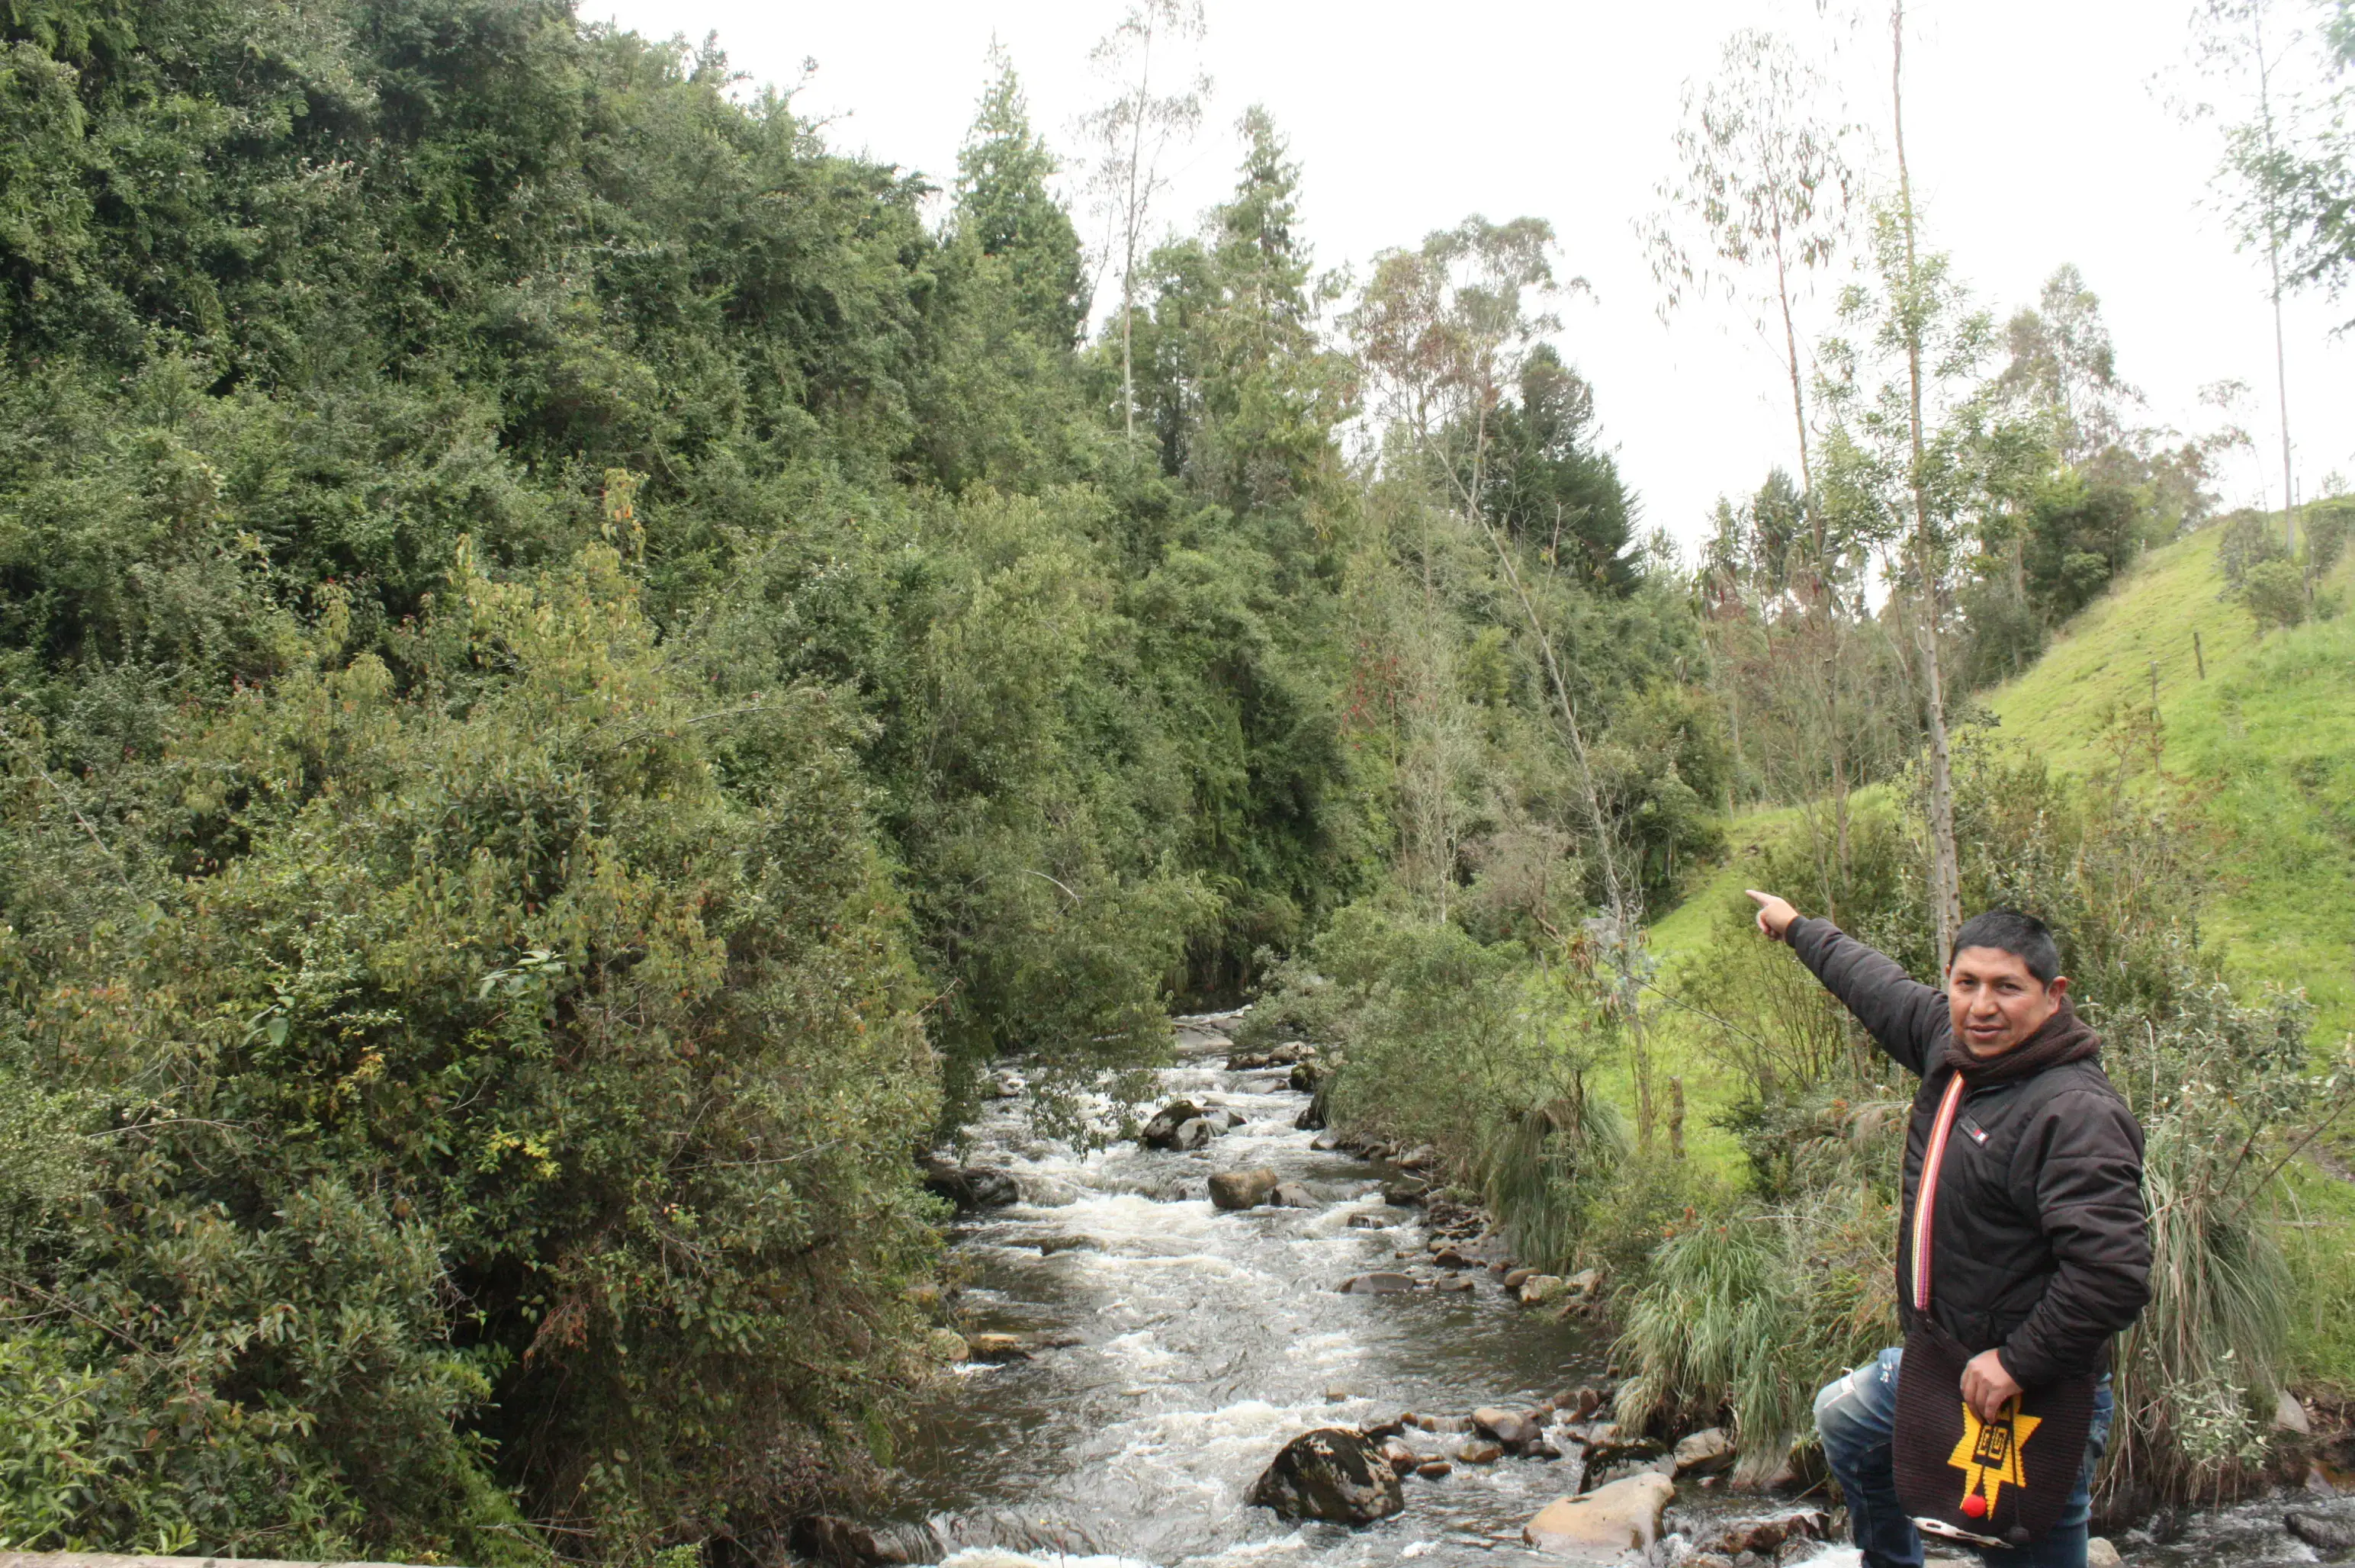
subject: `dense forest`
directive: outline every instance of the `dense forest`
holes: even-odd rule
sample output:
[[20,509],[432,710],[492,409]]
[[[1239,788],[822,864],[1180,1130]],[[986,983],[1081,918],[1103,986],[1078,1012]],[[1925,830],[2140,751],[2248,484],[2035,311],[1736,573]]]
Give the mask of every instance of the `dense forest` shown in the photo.
[[[2165,829],[2156,741],[2122,709],[2112,765],[2081,784],[1974,740],[1972,692],[2020,671],[2147,548],[2213,522],[2253,627],[2328,618],[2351,505],[2212,520],[2212,445],[2136,428],[2092,289],[2071,269],[2000,326],[1916,234],[1910,195],[1853,214],[1855,281],[1797,398],[1796,461],[1722,508],[1698,562],[1651,533],[1600,429],[1609,400],[1560,347],[1553,234],[1530,218],[1404,237],[1354,282],[1316,272],[1282,128],[1247,112],[1231,196],[1100,283],[1010,63],[986,82],[953,178],[845,156],[777,91],[748,91],[721,55],[585,24],[560,0],[17,0],[0,17],[0,1538],[15,1546],[506,1563],[765,1541],[815,1506],[880,1485],[923,1350],[944,1218],[918,1162],[955,1147],[994,1063],[1018,1057],[1042,1134],[1104,1138],[1183,1000],[1264,997],[1258,1017],[1334,1043],[1333,1115],[1433,1140],[1536,1255],[1608,1259],[1648,1400],[1732,1407],[1761,1463],[1799,1438],[1798,1360],[1877,1330],[1874,1270],[1895,1168],[1884,1137],[1809,1142],[1871,1079],[1838,1019],[1730,937],[1664,968],[1645,931],[1688,899],[1746,820],[1788,893],[1933,967],[1940,859],[1918,802],[1949,787],[1960,900],[2019,899],[2071,918],[2073,975],[2160,1060],[2244,1085],[2231,1104],[2141,1104],[2202,1216],[2180,1245],[2236,1249],[2250,1301],[2173,1303],[2135,1371],[2144,1480],[2179,1496],[2243,1470],[2283,1362],[2258,1161],[2217,1164],[2218,1139],[2269,1148],[2323,1115],[2300,999],[2234,996],[2196,933],[2201,868]],[[1734,1163],[1689,1158],[1666,1108],[1691,1051],[1738,1061]],[[1784,1315],[1739,1335],[1685,1335],[1756,1288]],[[1926,442],[1897,392],[1926,341],[1934,365]],[[1778,1224],[1678,1223],[1769,1206]]]

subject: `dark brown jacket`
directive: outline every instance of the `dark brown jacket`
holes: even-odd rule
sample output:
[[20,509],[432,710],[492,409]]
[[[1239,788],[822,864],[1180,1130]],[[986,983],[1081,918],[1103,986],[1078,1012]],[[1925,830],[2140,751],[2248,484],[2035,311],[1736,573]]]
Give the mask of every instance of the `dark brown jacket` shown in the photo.
[[2031,1387],[2066,1374],[2106,1370],[2110,1339],[2131,1323],[2147,1299],[2150,1253],[2142,1193],[2142,1130],[2098,1063],[2099,1040],[2066,1004],[2042,1029],[2004,1058],[1980,1064],[1953,1045],[1948,998],[1826,921],[1801,918],[1785,934],[1797,955],[1897,1062],[1923,1078],[1913,1109],[1904,1158],[1897,1269],[1901,1316],[1909,1325],[1912,1221],[1928,1137],[1951,1075],[1963,1070],[1966,1087],[1949,1142],[1934,1221],[1931,1316],[1972,1354],[1994,1348],[2016,1381]]

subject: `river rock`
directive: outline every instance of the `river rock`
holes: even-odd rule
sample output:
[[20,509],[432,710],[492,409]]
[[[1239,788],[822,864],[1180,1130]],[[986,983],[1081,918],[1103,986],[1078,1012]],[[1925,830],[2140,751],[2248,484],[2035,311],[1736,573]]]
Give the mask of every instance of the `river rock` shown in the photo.
[[1175,1130],[1167,1147],[1177,1151],[1188,1152],[1204,1148],[1217,1133],[1217,1128],[1208,1117],[1196,1117],[1180,1124]]
[[1187,1100],[1177,1100],[1166,1105],[1146,1123],[1139,1136],[1139,1142],[1148,1147],[1173,1148],[1178,1147],[1175,1140],[1179,1128],[1188,1122],[1200,1119],[1203,1115],[1202,1109]]
[[1603,1276],[1601,1269],[1589,1268],[1568,1277],[1565,1283],[1568,1290],[1573,1296],[1582,1299],[1593,1296],[1599,1288]]
[[868,1528],[838,1516],[818,1515],[796,1520],[792,1531],[792,1544],[796,1553],[830,1568],[858,1568],[895,1561],[905,1562],[905,1557],[887,1556],[883,1545]]
[[2277,1392],[2276,1407],[2273,1422],[2275,1429],[2301,1435],[2312,1435],[2312,1425],[2307,1412],[2300,1401],[2286,1388]]
[[926,1349],[936,1360],[951,1363],[962,1363],[971,1359],[971,1349],[967,1341],[954,1330],[941,1327],[931,1331],[926,1339]]
[[1608,1562],[1627,1550],[1646,1550],[1657,1542],[1665,1509],[1674,1494],[1674,1484],[1663,1476],[1644,1475],[1615,1482],[1583,1497],[1557,1499],[1524,1526],[1524,1542],[1547,1554],[1595,1563]]
[[2355,1549],[2355,1519],[2339,1518],[2305,1510],[2292,1510],[2285,1515],[2285,1527],[2291,1535],[2320,1551],[2338,1552]]
[[1039,1251],[1042,1256],[1050,1256],[1068,1252],[1100,1250],[1097,1242],[1092,1238],[1084,1236],[1045,1237],[1037,1243]]
[[1357,1433],[1340,1428],[1320,1428],[1303,1434],[1287,1443],[1251,1488],[1246,1499],[1252,1505],[1269,1508],[1285,1519],[1312,1520],[1351,1525],[1367,1523],[1401,1512],[1405,1502],[1398,1477],[1376,1445]]
[[1673,1452],[1676,1477],[1715,1474],[1732,1467],[1738,1456],[1736,1445],[1731,1435],[1722,1428],[1712,1427],[1690,1434],[1678,1443]]
[[1516,1447],[1536,1437],[1540,1431],[1538,1424],[1520,1413],[1497,1407],[1485,1407],[1473,1411],[1472,1421],[1476,1430],[1509,1447]]
[[1412,1292],[1416,1285],[1412,1275],[1392,1271],[1375,1271],[1350,1277],[1337,1287],[1339,1293],[1359,1296],[1367,1296]]
[[1696,1537],[1695,1550],[1735,1558],[1747,1552],[1771,1558],[1789,1542],[1822,1541],[1829,1531],[1830,1516],[1820,1510],[1801,1510],[1764,1519],[1738,1520]]
[[1316,1130],[1325,1128],[1327,1124],[1326,1113],[1320,1098],[1315,1099],[1295,1117],[1294,1126],[1299,1130]]
[[1550,1300],[1561,1294],[1564,1286],[1564,1281],[1558,1276],[1538,1274],[1529,1275],[1522,1281],[1517,1293],[1519,1300],[1525,1305],[1536,1306]]
[[1507,1271],[1503,1277],[1504,1287],[1509,1292],[1518,1293],[1521,1286],[1537,1272],[1528,1268],[1513,1268]]
[[968,1341],[972,1359],[976,1361],[1000,1363],[1029,1360],[1031,1352],[1023,1337],[1000,1331],[974,1334]]
[[1451,1293],[1471,1293],[1476,1287],[1472,1279],[1459,1275],[1444,1277],[1436,1282],[1433,1287],[1438,1291]]
[[1358,1212],[1350,1214],[1347,1221],[1348,1228],[1366,1230],[1388,1229],[1392,1222],[1379,1215],[1367,1212]]
[[1261,1167],[1240,1170],[1215,1173],[1209,1179],[1209,1194],[1215,1207],[1222,1211],[1247,1210],[1267,1202],[1275,1195],[1279,1183],[1276,1173],[1270,1168]]
[[2093,1537],[2088,1540],[2085,1560],[2086,1568],[2123,1568],[2123,1557],[2115,1545],[2105,1537]]
[[1302,1183],[1289,1181],[1276,1183],[1267,1200],[1273,1206],[1297,1209],[1314,1209],[1321,1206],[1315,1194]]
[[1315,1152],[1337,1152],[1340,1147],[1340,1141],[1337,1136],[1327,1130],[1319,1132],[1310,1146]]
[[1020,1187],[1005,1172],[979,1167],[961,1167],[943,1159],[927,1159],[922,1163],[924,1188],[964,1210],[1005,1207],[1021,1200]]
[[1440,1163],[1440,1155],[1433,1146],[1421,1145],[1396,1157],[1391,1162],[1402,1169],[1414,1170],[1425,1170],[1434,1167]]
[[1380,1189],[1382,1199],[1388,1204],[1398,1207],[1408,1207],[1423,1204],[1429,1191],[1428,1185],[1418,1180],[1386,1184]]
[[1458,1445],[1455,1457],[1466,1464],[1484,1465],[1493,1464],[1503,1457],[1505,1451],[1503,1445],[1485,1438],[1472,1438]]
[[1423,1478],[1433,1479],[1443,1478],[1452,1473],[1452,1463],[1444,1457],[1433,1457],[1423,1461],[1416,1468],[1416,1474]]
[[1391,1466],[1395,1473],[1403,1476],[1415,1468],[1423,1461],[1416,1452],[1400,1437],[1391,1436],[1379,1440],[1379,1449],[1385,1462]]

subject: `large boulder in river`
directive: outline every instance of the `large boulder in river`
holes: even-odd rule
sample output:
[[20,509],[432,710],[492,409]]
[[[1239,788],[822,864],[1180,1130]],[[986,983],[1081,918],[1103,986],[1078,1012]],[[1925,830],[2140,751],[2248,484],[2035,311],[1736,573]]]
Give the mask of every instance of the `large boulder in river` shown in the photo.
[[1223,1211],[1247,1210],[1269,1201],[1274,1195],[1279,1183],[1277,1173],[1270,1168],[1262,1167],[1243,1170],[1220,1172],[1209,1178],[1209,1197],[1215,1207]]
[[1674,1484],[1662,1475],[1646,1474],[1616,1481],[1583,1497],[1558,1499],[1535,1516],[1524,1528],[1523,1541],[1540,1552],[1577,1561],[1606,1563],[1626,1551],[1649,1549],[1657,1540],[1665,1509],[1674,1494]]
[[1177,1100],[1165,1106],[1147,1121],[1140,1134],[1140,1142],[1148,1147],[1171,1148],[1178,1147],[1175,1141],[1178,1129],[1187,1122],[1203,1118],[1203,1110],[1189,1101]]
[[1399,1477],[1382,1456],[1379,1445],[1353,1430],[1323,1427],[1303,1434],[1287,1443],[1251,1488],[1246,1499],[1252,1505],[1270,1508],[1282,1517],[1355,1525],[1371,1522],[1401,1512],[1405,1502]]
[[922,1161],[923,1184],[927,1190],[949,1200],[962,1210],[1005,1207],[1020,1201],[1022,1194],[1018,1184],[1005,1172],[979,1167],[961,1167],[945,1160],[934,1158]]
[[1220,1129],[1209,1117],[1195,1117],[1179,1124],[1165,1147],[1178,1151],[1191,1151],[1205,1147]]

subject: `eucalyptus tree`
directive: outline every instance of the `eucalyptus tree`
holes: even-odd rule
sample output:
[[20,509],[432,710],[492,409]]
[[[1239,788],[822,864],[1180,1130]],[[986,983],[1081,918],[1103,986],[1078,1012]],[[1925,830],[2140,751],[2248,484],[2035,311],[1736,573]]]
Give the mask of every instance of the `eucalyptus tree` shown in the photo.
[[1371,277],[1345,323],[1375,399],[1373,411],[1403,436],[1426,470],[1440,479],[1465,527],[1485,538],[1527,624],[1559,716],[1604,892],[1604,911],[1594,934],[1614,974],[1617,1023],[1626,1030],[1637,1093],[1639,1137],[1648,1146],[1657,1115],[1640,1001],[1653,965],[1643,951],[1644,891],[1640,870],[1599,773],[1576,695],[1512,541],[1485,504],[1495,439],[1508,399],[1561,322],[1546,306],[1562,293],[1589,287],[1580,277],[1558,283],[1551,263],[1554,233],[1546,220],[1524,217],[1498,225],[1475,214],[1454,228],[1432,232],[1418,250],[1391,250],[1375,257]]
[[[1905,29],[1903,0],[1891,0],[1891,120],[1899,187],[1896,203],[1876,215],[1873,261],[1886,306],[1878,336],[1902,347],[1907,373],[1908,483],[1912,505],[1913,571],[1922,594],[1915,631],[1922,672],[1923,701],[1929,743],[1927,824],[1931,852],[1931,898],[1938,954],[1945,955],[1961,923],[1959,859],[1955,837],[1951,751],[1945,709],[1942,610],[1938,588],[1946,544],[1934,517],[1936,480],[1925,448],[1924,361],[1929,336],[1956,313],[1943,257],[1925,267],[1919,252],[1917,220],[1904,134],[1903,61]],[[1947,359],[1933,367],[1934,379],[1946,381]]]
[[2075,265],[2065,262],[2051,273],[2041,287],[2037,306],[2018,310],[2005,326],[2009,358],[1998,383],[2049,416],[2061,456],[2072,464],[2083,464],[2122,435],[2121,405],[2140,400],[2140,393],[2117,375],[2115,347],[2096,295]]
[[[1154,204],[1168,185],[1162,160],[1174,145],[1191,139],[1200,124],[1211,81],[1199,71],[1184,79],[1182,51],[1202,39],[1206,27],[1201,0],[1133,0],[1120,21],[1092,48],[1091,65],[1116,86],[1115,95],[1082,119],[1083,130],[1099,149],[1090,186],[1110,226],[1109,249],[1120,265],[1120,322],[1124,430],[1133,441],[1135,428],[1134,323],[1138,264]],[[1165,89],[1171,51],[1179,51],[1183,86],[1175,91]]]
[[1886,202],[1874,212],[1866,276],[1842,292],[1839,330],[1822,346],[1820,393],[1830,420],[1820,491],[1829,527],[1884,551],[1910,612],[1902,614],[1917,655],[1920,701],[1928,743],[1927,809],[1933,923],[1939,954],[1947,952],[1959,922],[1960,894],[1954,834],[1950,752],[1945,718],[1942,622],[1958,544],[1969,525],[1985,512],[2000,460],[2020,443],[1984,368],[1998,340],[1992,316],[1974,304],[1945,253],[1922,250],[1908,211]]
[[[2216,176],[2225,187],[2243,246],[2262,247],[2266,258],[2273,325],[2282,465],[2285,549],[2296,549],[2296,500],[2293,444],[2286,389],[2286,354],[2282,306],[2285,285],[2282,251],[2291,235],[2296,203],[2282,174],[2292,163],[2282,78],[2297,37],[2294,28],[2276,16],[2275,0],[2200,0],[2193,12],[2194,52],[2203,69],[2245,94],[2240,118],[2225,126],[2226,157]],[[2195,113],[2219,113],[2217,105],[2202,103]]]
[[1654,276],[1663,290],[1661,314],[1671,313],[1693,289],[1717,289],[1748,307],[1762,336],[1779,326],[1794,417],[1801,490],[1811,481],[1813,466],[1797,303],[1807,273],[1829,265],[1844,242],[1858,177],[1846,153],[1851,129],[1820,112],[1828,88],[1821,75],[1778,34],[1744,28],[1724,41],[1718,77],[1684,93],[1683,122],[1674,137],[1678,174],[1657,187],[1668,208],[1642,227]]

